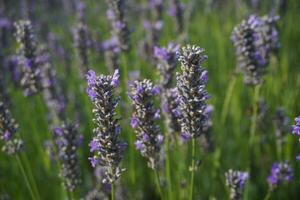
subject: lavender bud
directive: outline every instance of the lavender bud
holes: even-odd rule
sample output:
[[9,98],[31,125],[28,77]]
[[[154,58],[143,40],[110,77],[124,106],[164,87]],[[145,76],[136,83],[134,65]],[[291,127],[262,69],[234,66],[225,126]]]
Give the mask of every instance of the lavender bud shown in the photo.
[[151,81],[144,79],[146,80],[140,81],[134,81],[131,87],[130,97],[132,101],[133,107],[133,111],[131,123],[132,127],[133,127],[137,137],[136,146],[137,150],[139,150],[142,156],[146,158],[148,162],[148,166],[153,169],[157,169],[158,167],[160,149],[163,142],[163,137],[159,127],[156,123],[157,119],[155,116],[158,110],[154,106],[154,96],[157,94],[154,92],[155,88]]
[[[17,132],[18,124],[16,123],[14,118],[13,118],[11,113],[7,107],[1,99],[0,102],[0,139],[4,142],[4,146],[2,147],[2,151],[6,152],[9,155],[13,155],[22,151],[23,149],[23,142],[21,139],[13,138],[14,134]],[[2,98],[1,94],[0,93],[0,98]]]
[[116,82],[118,82],[119,76],[119,72],[120,71],[116,70],[113,76],[107,76],[103,75],[97,76],[91,69],[87,75],[88,87],[89,95],[94,105],[93,113],[94,115],[94,122],[96,123],[97,127],[93,130],[94,136],[90,144],[90,151],[94,153],[93,157],[89,158],[93,167],[100,165],[106,168],[105,177],[102,182],[109,183],[114,183],[121,175],[121,174],[125,169],[120,168],[120,163],[123,158],[123,154],[127,146],[124,142],[119,139],[120,131],[120,126],[116,117],[116,109],[118,105],[119,99],[114,97],[114,92],[118,85]]
[[182,73],[177,73],[177,86],[179,93],[180,105],[179,105],[182,115],[180,119],[181,131],[184,134],[192,138],[199,137],[204,131],[204,126],[207,120],[207,116],[205,115],[205,111],[207,106],[206,101],[209,97],[207,93],[206,88],[207,81],[201,78],[206,71],[200,64],[207,59],[207,56],[203,54],[204,51],[205,50],[197,46],[191,46],[189,45],[185,47],[184,46],[178,54],[178,60],[182,63],[181,67]]
[[160,76],[160,86],[163,88],[170,88],[172,84],[173,76],[174,78],[174,73],[176,69],[177,60],[176,59],[176,52],[178,51],[179,47],[179,45],[176,45],[172,43],[170,43],[167,48],[160,48],[155,46],[154,49],[154,57],[158,59],[159,63],[158,62],[157,69],[159,70]]
[[284,142],[284,133],[288,131],[289,129],[289,118],[286,114],[285,110],[282,108],[277,109],[277,110],[273,119],[273,123],[275,127],[275,130],[276,138],[280,145],[282,145]]
[[22,67],[22,72],[21,85],[24,91],[24,95],[26,96],[30,96],[34,94],[35,94],[41,90],[40,77],[40,70],[36,58],[37,60],[37,47],[35,39],[30,21],[24,21],[22,20],[16,23],[15,22],[16,32],[16,38],[19,45],[18,53],[19,55],[19,61]]
[[246,182],[247,181],[249,177],[248,172],[238,171],[237,171],[230,169],[229,171],[225,173],[226,181],[226,185],[229,187],[230,191],[230,199],[233,200],[240,200],[242,199],[245,186]]
[[109,6],[108,15],[108,20],[109,18],[111,25],[112,23],[112,35],[116,37],[118,40],[118,44],[120,48],[124,51],[128,51],[129,49],[129,31],[127,23],[125,19],[125,9],[126,11],[125,4],[125,0],[107,0],[108,6]]
[[78,134],[78,126],[68,123],[64,123],[61,128],[58,127],[54,129],[53,134],[54,140],[56,144],[58,151],[58,157],[60,161],[61,167],[61,171],[60,175],[64,182],[65,186],[69,191],[73,191],[77,188],[81,181],[80,178],[79,162],[78,159],[77,151],[82,142],[82,136]]
[[79,66],[80,71],[82,76],[87,73],[87,72],[89,68],[89,58],[88,53],[90,45],[88,29],[85,23],[81,22],[78,22],[74,31],[74,44],[77,51]]
[[300,116],[299,116],[295,118],[295,123],[296,121],[295,125],[292,126],[292,134],[297,135],[295,136],[300,136]]
[[290,182],[293,178],[293,171],[289,164],[286,162],[278,162],[280,163],[275,163],[272,165],[271,172],[270,176],[267,179],[269,185],[272,189],[275,188],[283,183],[285,183]]
[[183,32],[184,30],[184,6],[180,0],[171,0],[171,6],[168,13],[175,20],[176,28],[176,32],[179,34]]

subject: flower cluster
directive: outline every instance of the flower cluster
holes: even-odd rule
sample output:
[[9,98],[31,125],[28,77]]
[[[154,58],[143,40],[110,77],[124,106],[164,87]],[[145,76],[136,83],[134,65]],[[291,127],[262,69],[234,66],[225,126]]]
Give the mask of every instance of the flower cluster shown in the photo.
[[266,71],[266,68],[269,62],[270,55],[278,49],[279,45],[278,32],[276,27],[276,23],[279,18],[278,16],[273,17],[269,16],[259,17],[252,15],[240,24],[234,28],[231,38],[236,48],[237,59],[238,65],[238,70],[245,74],[244,80],[246,84],[255,85],[262,83],[262,78]]
[[74,41],[75,47],[77,50],[79,65],[80,71],[82,75],[86,74],[89,68],[89,61],[88,52],[90,45],[90,40],[87,26],[86,25],[84,22],[78,22],[74,31]]
[[22,20],[16,23],[15,22],[16,32],[16,37],[17,41],[19,44],[18,55],[19,53],[19,62],[22,67],[22,72],[21,85],[24,91],[24,95],[27,96],[33,95],[41,90],[41,83],[40,85],[41,80],[40,73],[40,69],[36,59],[37,59],[37,47],[35,39],[30,21],[24,21]]
[[103,182],[113,183],[119,178],[124,170],[119,165],[123,157],[123,154],[127,146],[124,142],[119,139],[119,137],[121,130],[119,123],[119,119],[116,116],[116,109],[118,105],[119,98],[115,98],[114,93],[119,84],[119,79],[120,75],[117,69],[112,76],[108,75],[108,76],[103,75],[97,76],[94,71],[90,70],[87,74],[87,78],[88,86],[87,92],[92,101],[94,105],[93,113],[94,115],[94,121],[97,126],[93,131],[94,132],[94,136],[89,145],[90,146],[90,150],[94,155],[89,158],[93,167],[95,167],[98,165],[102,166],[106,169],[105,176]]
[[181,33],[183,32],[184,28],[184,7],[183,3],[179,0],[172,0],[171,2],[171,6],[169,10],[168,9],[168,14],[175,19],[176,27],[176,32],[180,34]]
[[176,88],[167,89],[165,92],[165,99],[163,102],[162,108],[166,116],[166,122],[170,133],[176,132],[180,132],[180,128],[179,120],[181,116],[181,112],[179,108],[179,104],[180,104],[178,89],[175,87]]
[[181,134],[186,138],[194,138],[199,137],[203,133],[207,118],[204,112],[205,112],[207,106],[206,101],[209,97],[206,90],[206,86],[208,79],[208,74],[206,70],[200,64],[207,59],[207,56],[203,54],[204,49],[196,46],[191,46],[189,45],[185,47],[184,46],[178,54],[178,60],[182,63],[181,68],[182,72],[177,74],[177,87],[179,92],[180,106],[179,106],[182,113],[180,120],[181,130]]
[[270,187],[273,188],[274,188],[282,184],[283,183],[290,182],[293,178],[293,171],[289,164],[285,162],[278,162],[280,163],[275,163],[272,165],[271,172],[270,176],[267,179],[268,182]]
[[296,124],[292,126],[292,133],[297,136],[300,136],[300,116],[296,117],[295,120]]
[[58,151],[58,157],[60,161],[61,167],[61,171],[60,175],[64,181],[66,188],[70,191],[74,191],[81,182],[80,177],[79,163],[77,154],[76,150],[77,151],[81,144],[83,139],[82,135],[78,134],[78,127],[70,123],[63,123],[62,127],[58,127],[54,128],[53,135]]
[[135,143],[136,149],[141,152],[142,156],[146,158],[148,162],[148,166],[153,169],[158,169],[159,155],[164,138],[161,132],[159,126],[155,123],[160,117],[160,110],[154,107],[154,96],[158,95],[160,91],[159,87],[153,85],[151,81],[144,79],[146,80],[140,81],[134,81],[131,86],[130,98],[131,98],[133,105],[133,112],[131,120],[131,125],[135,132],[137,137],[137,141]]
[[0,93],[0,138],[4,143],[4,145],[1,149],[9,155],[13,155],[23,150],[23,142],[22,140],[17,138],[13,138],[14,135],[17,131],[18,125],[13,117],[11,113],[5,104],[2,100],[2,97]]
[[275,115],[273,119],[273,121],[275,128],[275,132],[277,141],[282,145],[284,142],[284,133],[286,133],[289,129],[289,122],[290,122],[289,118],[286,113],[284,109],[282,108],[278,108],[276,111]]
[[112,36],[118,38],[118,44],[120,48],[124,51],[130,50],[129,49],[129,29],[127,23],[125,19],[125,14],[124,12],[126,8],[125,7],[125,0],[107,0],[107,1],[109,8],[107,12],[107,16],[112,25]]
[[162,88],[163,89],[170,88],[172,85],[172,81],[174,76],[174,72],[176,68],[177,61],[176,57],[176,53],[179,49],[179,45],[176,45],[172,43],[170,43],[167,48],[162,47],[162,48],[155,46],[154,49],[154,57],[158,59],[159,63],[158,63],[157,67],[160,73],[160,85]]
[[248,181],[249,176],[247,172],[240,171],[236,171],[231,169],[229,171],[225,173],[226,181],[226,185],[229,187],[230,191],[230,199],[233,200],[240,200],[242,199],[245,186],[247,179]]

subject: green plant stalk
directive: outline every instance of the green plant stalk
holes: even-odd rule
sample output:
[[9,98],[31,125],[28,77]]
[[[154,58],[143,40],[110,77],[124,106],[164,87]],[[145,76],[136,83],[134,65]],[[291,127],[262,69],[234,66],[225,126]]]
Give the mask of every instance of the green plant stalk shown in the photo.
[[168,132],[166,140],[166,149],[167,147],[166,154],[166,174],[167,182],[168,194],[168,198],[172,200],[173,199],[172,194],[172,183],[171,176],[170,159],[170,149],[169,138],[170,134]]
[[160,198],[163,199],[163,195],[160,184],[160,178],[159,174],[157,170],[154,170],[156,183],[158,192],[159,192]]
[[21,171],[27,187],[30,193],[32,199],[35,200],[37,199],[34,194],[33,190],[30,184],[29,179],[27,175],[23,165],[19,156],[20,155],[17,155],[15,156],[19,167]]
[[113,182],[111,185],[111,200],[115,200],[115,185]]
[[38,200],[42,199],[40,197],[39,191],[38,193],[37,185],[32,172],[31,168],[29,164],[28,158],[27,158],[26,154],[24,154],[23,159],[23,161],[27,169],[30,181],[32,182],[33,188],[33,189]]
[[192,140],[192,157],[191,172],[190,188],[189,196],[189,200],[192,200],[193,199],[194,185],[195,168],[195,150],[196,144],[195,146],[196,140],[194,137]]
[[225,96],[226,94],[224,102],[222,109],[221,116],[221,123],[224,124],[226,120],[228,113],[230,103],[234,89],[234,88],[236,81],[236,75],[233,75],[233,76],[226,91]]
[[[256,85],[254,89],[253,107],[253,114],[251,119],[250,134],[250,138],[249,142],[250,144],[250,148],[252,148],[255,142],[255,138],[256,126],[258,112],[258,108],[257,104],[259,96],[259,91],[261,86],[260,85]],[[250,150],[251,152],[251,149]]]
[[264,196],[264,200],[269,200],[271,196],[272,192],[273,191],[269,188],[271,187],[269,187],[268,191],[265,197]]

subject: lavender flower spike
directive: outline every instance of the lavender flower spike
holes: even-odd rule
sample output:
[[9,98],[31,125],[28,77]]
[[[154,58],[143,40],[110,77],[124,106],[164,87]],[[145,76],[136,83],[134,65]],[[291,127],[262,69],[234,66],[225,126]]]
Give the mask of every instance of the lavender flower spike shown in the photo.
[[280,163],[275,163],[273,164],[271,169],[271,173],[267,180],[269,184],[269,186],[273,189],[278,186],[282,184],[282,183],[289,182],[293,179],[293,171],[289,164],[286,162],[278,162]]
[[205,50],[197,46],[193,46],[189,45],[182,48],[178,53],[178,60],[182,63],[181,67],[182,73],[177,73],[177,86],[179,93],[180,104],[179,107],[181,111],[182,115],[180,119],[181,128],[181,132],[184,136],[188,136],[190,138],[196,138],[200,136],[203,132],[204,126],[206,124],[207,118],[205,112],[207,105],[206,101],[209,97],[206,90],[206,86],[208,78],[207,71],[200,64],[207,59],[207,56],[203,54],[204,51]]
[[295,123],[296,121],[295,125],[292,126],[292,134],[297,135],[295,136],[300,136],[300,117],[299,115],[296,119],[295,117]]
[[127,146],[124,142],[119,139],[119,136],[121,131],[116,114],[116,109],[118,105],[119,99],[114,97],[114,90],[118,87],[119,83],[119,72],[117,69],[113,75],[113,76],[108,75],[108,76],[103,75],[97,76],[94,71],[90,70],[87,75],[88,88],[87,90],[90,98],[94,105],[93,113],[94,115],[94,122],[96,123],[97,127],[93,130],[94,136],[89,145],[90,146],[90,150],[94,155],[89,158],[93,167],[95,167],[99,165],[104,167],[106,169],[105,174],[103,181],[105,183],[114,183],[121,175],[121,174],[125,169],[120,168],[119,164],[123,158],[123,154]]
[[135,143],[137,150],[139,150],[143,157],[147,159],[149,168],[154,169],[158,169],[159,155],[163,141],[163,137],[159,127],[156,123],[157,119],[157,110],[154,106],[154,96],[158,95],[158,88],[152,84],[152,82],[146,79],[142,81],[135,81],[131,86],[130,98],[131,98],[133,106],[133,114],[131,122],[131,125],[134,129],[137,137],[137,141]]
[[112,25],[112,36],[113,36],[118,38],[119,47],[124,51],[125,51],[129,50],[129,31],[127,23],[125,19],[125,13],[124,11],[126,10],[125,5],[125,0],[107,0],[108,6],[109,6],[109,10],[107,12],[107,16]]
[[248,172],[238,171],[237,171],[230,169],[229,171],[225,173],[226,181],[226,185],[229,187],[230,191],[230,199],[233,200],[240,200],[242,199],[245,186],[246,182],[247,181],[249,177]]
[[40,70],[36,58],[37,60],[37,47],[35,39],[30,21],[22,21],[22,20],[16,23],[15,22],[16,31],[17,29],[16,36],[17,42],[19,43],[19,47],[18,51],[19,57],[19,61],[22,66],[22,72],[21,85],[23,89],[24,93],[25,96],[29,96],[35,94],[41,90],[40,77]]
[[2,97],[0,93],[0,140],[2,140],[4,144],[3,148],[2,146],[2,151],[3,151],[9,155],[13,155],[22,151],[24,146],[22,140],[17,138],[13,138],[14,134],[17,132],[18,124],[16,123],[14,118],[13,118],[11,113],[7,107],[2,100]]
[[60,173],[60,175],[64,181],[65,186],[69,191],[73,191],[77,188],[81,181],[80,178],[80,174],[78,156],[76,152],[81,144],[83,139],[82,135],[78,135],[78,126],[68,123],[64,123],[60,129],[60,127],[54,128],[53,135],[58,151],[58,158],[59,158],[62,170]]

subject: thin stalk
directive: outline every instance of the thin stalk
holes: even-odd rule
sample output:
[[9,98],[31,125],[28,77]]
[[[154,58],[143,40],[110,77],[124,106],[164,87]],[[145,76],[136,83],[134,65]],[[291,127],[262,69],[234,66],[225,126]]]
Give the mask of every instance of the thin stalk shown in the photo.
[[[166,172],[167,182],[168,194],[168,198],[172,200],[173,199],[172,194],[172,185],[171,174],[170,170],[171,172],[170,163],[170,149],[169,138],[166,138],[166,149],[167,147],[166,152]],[[167,136],[171,136],[169,134],[169,132]]]
[[251,119],[250,136],[250,147],[252,147],[254,145],[255,139],[256,125],[258,112],[258,108],[257,104],[259,96],[260,85],[256,85],[254,89],[253,107],[253,114]]
[[31,186],[27,175],[23,165],[19,156],[20,155],[16,155],[16,159],[19,167],[21,171],[25,181],[27,187],[30,193],[32,199],[35,200],[37,199],[34,194],[33,190]]
[[271,196],[272,192],[273,191],[269,188],[267,193],[264,199],[265,200],[269,200]]
[[115,200],[115,185],[113,182],[111,185],[111,200]]
[[42,199],[40,197],[39,191],[38,193],[37,185],[32,172],[31,168],[29,164],[28,157],[27,159],[26,153],[23,157],[24,163],[27,169],[30,181],[32,182],[33,188],[33,189],[38,200]]
[[222,109],[221,116],[221,123],[224,124],[226,120],[228,113],[230,103],[236,81],[236,75],[233,75],[233,76],[226,91],[225,96],[226,94],[224,102]]
[[158,191],[159,191],[160,198],[163,199],[163,194],[161,188],[160,182],[160,178],[159,174],[157,170],[154,170],[155,174],[155,178]]
[[192,140],[192,158],[191,173],[190,187],[189,200],[192,200],[193,199],[194,185],[195,165],[195,150],[196,144],[195,146],[196,140],[194,137]]

